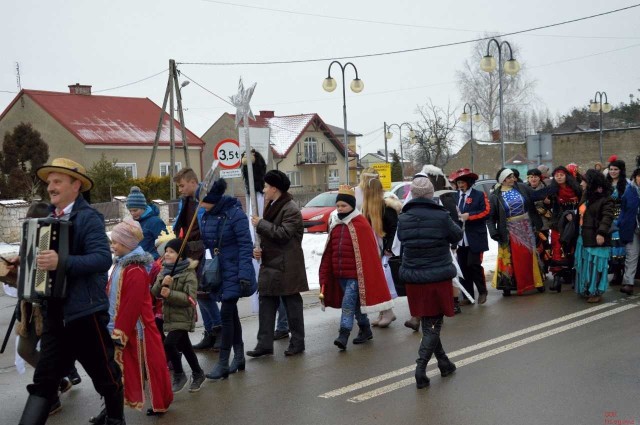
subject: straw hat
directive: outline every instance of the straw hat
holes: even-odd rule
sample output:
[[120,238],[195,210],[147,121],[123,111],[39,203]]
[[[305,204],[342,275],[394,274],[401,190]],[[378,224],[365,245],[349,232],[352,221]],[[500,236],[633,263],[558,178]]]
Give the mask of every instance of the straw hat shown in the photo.
[[80,181],[81,183],[81,192],[85,192],[89,190],[93,187],[93,181],[87,176],[85,167],[75,161],[65,158],[55,158],[50,165],[45,165],[37,169],[36,173],[38,177],[41,180],[46,183],[49,174],[55,172],[68,175]]

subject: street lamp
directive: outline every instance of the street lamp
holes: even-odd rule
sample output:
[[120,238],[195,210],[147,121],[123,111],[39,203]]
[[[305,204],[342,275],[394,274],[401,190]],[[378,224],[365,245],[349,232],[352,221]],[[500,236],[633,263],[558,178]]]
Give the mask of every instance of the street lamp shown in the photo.
[[[505,73],[513,76],[517,74],[520,69],[520,65],[513,57],[513,53],[510,44],[506,41],[499,42],[494,38],[489,40],[487,47],[487,53],[480,62],[480,68],[484,71],[489,73],[496,69],[496,60],[489,52],[492,42],[495,43],[498,50],[498,62],[499,84],[499,116],[500,134],[501,154],[502,168],[505,164],[504,133],[503,130],[503,100],[502,77],[503,69]],[[509,50],[509,60],[507,60],[503,67],[502,60],[502,47],[506,45]]]
[[[593,100],[590,101],[590,112],[596,113],[599,112],[599,150],[600,162],[603,163],[603,113],[607,113],[611,111],[612,107],[608,102],[607,92],[603,92],[597,91],[595,95]],[[603,95],[604,97],[604,104],[603,101]]]
[[[476,123],[480,122],[481,118],[479,114],[477,105],[473,104],[465,103],[462,114],[459,119],[463,122],[470,121],[470,136],[471,158],[471,171],[474,172],[474,157],[473,134],[473,123],[476,122]],[[474,107],[476,111],[474,115],[473,112]],[[473,114],[471,120],[470,118],[470,114]],[[469,112],[467,112],[467,107],[469,108]]]
[[363,81],[359,79],[357,69],[353,63],[349,62],[343,65],[340,61],[332,61],[328,68],[328,76],[323,82],[322,86],[325,91],[330,92],[334,91],[337,86],[336,80],[331,77],[331,68],[335,63],[340,67],[342,74],[343,113],[343,119],[344,123],[343,134],[346,168],[346,184],[349,185],[349,154],[347,132],[346,94],[345,83],[345,70],[350,64],[355,73],[355,77],[350,84],[350,89],[355,93],[360,93],[364,87]]
[[415,139],[415,133],[411,125],[411,124],[404,122],[400,124],[392,124],[386,125],[385,132],[385,136],[386,140],[390,140],[393,136],[393,133],[389,130],[394,126],[398,128],[400,140],[400,159],[402,174],[402,181],[404,181],[404,160],[403,156],[402,135],[402,127],[406,125],[409,129],[409,134],[410,140]]

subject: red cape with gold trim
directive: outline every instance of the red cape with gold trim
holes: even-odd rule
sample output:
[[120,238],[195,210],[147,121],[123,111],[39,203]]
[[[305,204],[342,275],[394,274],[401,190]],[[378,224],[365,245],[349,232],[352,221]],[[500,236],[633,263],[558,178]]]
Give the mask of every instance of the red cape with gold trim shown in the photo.
[[354,210],[351,214],[340,221],[335,213],[331,215],[331,223],[325,248],[321,261],[320,272],[320,291],[324,298],[324,305],[333,308],[342,308],[343,291],[339,283],[339,279],[333,274],[331,255],[332,257],[331,245],[329,241],[331,232],[336,225],[347,225],[354,248],[361,311],[365,314],[378,312],[392,308],[393,304],[382,266],[381,259],[374,233],[368,221],[358,210]]
[[[152,305],[148,274],[144,266],[134,262],[137,257],[133,257],[131,261],[122,265],[118,281],[114,282],[110,279],[106,289],[109,294],[111,284],[118,285],[114,322],[115,326],[112,337],[125,347],[116,349],[116,360],[119,364],[123,372],[123,376],[125,405],[139,410],[143,408],[145,400],[144,383],[145,375],[148,380],[151,408],[156,412],[166,412],[173,399],[173,395],[163,343],[155,321]],[[136,326],[138,319],[142,325],[143,331],[143,339],[139,338]]]

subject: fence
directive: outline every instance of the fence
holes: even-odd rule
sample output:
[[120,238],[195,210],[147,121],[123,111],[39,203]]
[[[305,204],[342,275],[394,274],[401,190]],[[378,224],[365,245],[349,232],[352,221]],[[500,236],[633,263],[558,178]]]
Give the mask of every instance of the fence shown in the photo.
[[91,206],[98,211],[103,215],[105,220],[105,224],[111,224],[120,222],[123,219],[120,215],[120,209],[117,201],[112,201],[110,202],[95,203],[91,205]]

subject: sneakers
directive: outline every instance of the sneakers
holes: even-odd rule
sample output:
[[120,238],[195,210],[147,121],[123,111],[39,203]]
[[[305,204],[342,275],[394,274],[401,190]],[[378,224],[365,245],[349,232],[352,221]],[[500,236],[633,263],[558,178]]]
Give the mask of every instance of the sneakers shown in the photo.
[[189,392],[198,392],[200,389],[205,380],[205,375],[202,371],[198,373],[193,373],[192,376],[191,383],[189,387]]
[[183,390],[186,385],[188,381],[188,380],[185,373],[174,373],[172,385],[172,391],[174,394],[178,393]]

